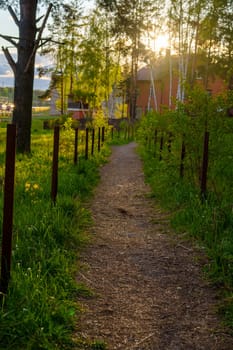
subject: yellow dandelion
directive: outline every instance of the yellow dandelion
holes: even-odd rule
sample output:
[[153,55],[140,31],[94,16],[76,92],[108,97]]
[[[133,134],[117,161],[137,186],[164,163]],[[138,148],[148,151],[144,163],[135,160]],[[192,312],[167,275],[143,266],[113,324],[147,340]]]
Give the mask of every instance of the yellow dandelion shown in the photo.
[[35,190],[39,189],[39,185],[38,184],[34,184],[33,187],[34,191]]
[[27,182],[25,185],[25,191],[29,191],[31,187],[31,184]]

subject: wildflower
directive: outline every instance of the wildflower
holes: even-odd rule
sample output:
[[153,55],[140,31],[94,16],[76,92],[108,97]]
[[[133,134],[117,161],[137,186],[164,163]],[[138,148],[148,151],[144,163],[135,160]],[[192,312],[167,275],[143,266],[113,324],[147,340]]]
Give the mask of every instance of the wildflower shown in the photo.
[[25,187],[25,191],[29,191],[31,187],[31,184],[27,182],[26,181]]
[[34,191],[35,190],[39,189],[39,185],[35,183],[33,186]]

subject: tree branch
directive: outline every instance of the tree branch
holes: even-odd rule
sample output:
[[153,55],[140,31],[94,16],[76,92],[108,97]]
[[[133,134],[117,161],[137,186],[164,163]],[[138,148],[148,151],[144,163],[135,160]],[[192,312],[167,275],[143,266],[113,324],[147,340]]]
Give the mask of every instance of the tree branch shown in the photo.
[[44,16],[43,14],[42,16],[37,19],[36,18],[36,23],[38,23]]
[[37,39],[34,46],[31,54],[24,70],[24,72],[25,74],[28,70],[32,61],[32,60],[36,53],[37,49],[38,49],[42,34],[46,24],[48,18],[52,8],[52,4],[51,2],[48,8],[42,24],[39,31]]
[[52,42],[52,39],[51,38],[47,38],[45,39],[41,39],[41,44],[38,45],[38,48],[40,48],[46,44],[48,42]]
[[11,38],[15,38],[10,36],[0,34],[0,38],[1,37],[12,44],[13,46],[18,47],[18,44]]
[[2,49],[8,62],[14,73],[15,75],[16,73],[16,64],[9,51],[8,48],[6,48],[2,47]]
[[8,6],[8,10],[10,13],[16,25],[19,26],[19,20],[15,12],[11,6]]

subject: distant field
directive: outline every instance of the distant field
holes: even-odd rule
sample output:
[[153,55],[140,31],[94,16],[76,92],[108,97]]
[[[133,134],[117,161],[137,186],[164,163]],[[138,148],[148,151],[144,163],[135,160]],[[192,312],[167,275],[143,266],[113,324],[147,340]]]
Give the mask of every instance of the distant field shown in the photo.
[[[37,143],[38,142],[37,140],[39,136],[40,135],[44,135],[51,134],[51,130],[44,130],[43,125],[45,118],[46,120],[56,118],[49,115],[48,110],[44,110],[40,112],[38,112],[38,111],[33,114],[32,123],[31,133],[32,137],[32,146],[35,138]],[[5,146],[6,128],[7,124],[11,122],[11,116],[0,116],[0,153],[5,151]]]
[[[44,115],[46,113],[47,116],[49,114],[50,106],[34,106],[36,107],[32,107],[32,114],[33,116],[40,115]],[[5,121],[9,122],[11,120],[12,114],[12,109],[11,111],[5,110],[1,110],[0,113],[0,122],[5,122]]]
[[35,106],[37,107],[32,107],[32,113],[35,113],[46,112],[50,110],[50,106]]

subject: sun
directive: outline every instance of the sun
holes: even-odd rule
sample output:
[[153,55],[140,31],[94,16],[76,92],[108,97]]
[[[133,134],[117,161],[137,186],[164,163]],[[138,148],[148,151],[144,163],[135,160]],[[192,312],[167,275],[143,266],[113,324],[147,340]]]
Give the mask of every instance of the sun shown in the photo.
[[153,50],[156,52],[160,52],[168,49],[170,45],[169,44],[169,39],[168,35],[164,33],[165,34],[159,34],[153,41]]
[[170,48],[170,44],[169,35],[165,32],[156,33],[153,31],[152,31],[148,33],[143,38],[143,42],[144,42],[146,47],[152,51],[156,53],[161,55],[165,55],[168,48]]

